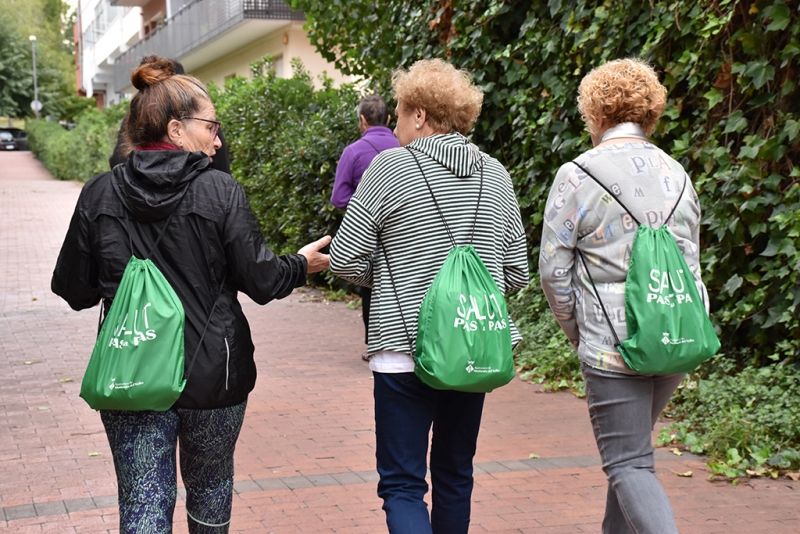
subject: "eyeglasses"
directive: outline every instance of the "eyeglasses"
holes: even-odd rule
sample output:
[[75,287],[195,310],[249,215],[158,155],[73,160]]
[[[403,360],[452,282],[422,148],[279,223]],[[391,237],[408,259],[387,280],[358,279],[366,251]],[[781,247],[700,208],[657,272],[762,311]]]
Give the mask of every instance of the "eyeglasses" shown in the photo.
[[215,125],[214,133],[213,137],[216,138],[218,135],[220,130],[221,124],[219,121],[212,120],[195,117],[191,117],[187,116],[188,117],[181,117],[180,120],[188,119],[197,120],[213,124]]

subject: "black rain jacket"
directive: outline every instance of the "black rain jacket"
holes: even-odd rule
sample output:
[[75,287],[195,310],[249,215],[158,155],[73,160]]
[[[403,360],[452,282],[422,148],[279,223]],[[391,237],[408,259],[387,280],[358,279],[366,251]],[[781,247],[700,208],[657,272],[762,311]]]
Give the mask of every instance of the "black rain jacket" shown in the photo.
[[284,297],[305,283],[307,264],[303,255],[276,256],[266,245],[243,189],[230,175],[209,168],[209,158],[203,152],[167,151],[134,151],[126,163],[89,180],[82,190],[54,271],[50,288],[76,310],[94,307],[102,298],[107,313],[131,255],[146,258],[171,212],[176,211],[160,242],[150,257],[179,296],[185,311],[185,364],[188,369],[215,300],[219,297],[185,388],[175,407],[203,409],[231,406],[243,402],[255,386],[256,372],[250,328],[236,296],[240,290],[260,305]]

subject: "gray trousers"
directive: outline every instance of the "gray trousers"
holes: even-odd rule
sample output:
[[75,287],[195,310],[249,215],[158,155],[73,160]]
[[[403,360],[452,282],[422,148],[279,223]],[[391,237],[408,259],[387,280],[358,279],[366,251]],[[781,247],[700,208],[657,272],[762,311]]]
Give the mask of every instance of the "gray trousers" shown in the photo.
[[668,498],[655,474],[653,445],[651,435],[655,422],[684,376],[683,374],[661,376],[631,375],[599,370],[581,363],[585,384],[590,417],[608,484],[606,509],[602,529],[603,534],[678,534],[673,512]]

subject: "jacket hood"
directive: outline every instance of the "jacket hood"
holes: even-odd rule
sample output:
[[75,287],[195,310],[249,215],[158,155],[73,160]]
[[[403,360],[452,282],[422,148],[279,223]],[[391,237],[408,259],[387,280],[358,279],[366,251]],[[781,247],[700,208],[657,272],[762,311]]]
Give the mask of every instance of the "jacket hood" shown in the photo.
[[112,187],[123,204],[131,213],[134,219],[141,221],[152,221],[162,219],[172,213],[181,199],[189,183],[201,172],[210,166],[210,158],[202,152],[190,152],[174,150],[162,151],[133,151],[125,163],[117,166],[112,170]]
[[424,153],[444,166],[458,177],[465,177],[472,176],[480,167],[482,159],[481,153],[477,146],[469,142],[466,137],[458,133],[439,134],[414,140],[408,147]]

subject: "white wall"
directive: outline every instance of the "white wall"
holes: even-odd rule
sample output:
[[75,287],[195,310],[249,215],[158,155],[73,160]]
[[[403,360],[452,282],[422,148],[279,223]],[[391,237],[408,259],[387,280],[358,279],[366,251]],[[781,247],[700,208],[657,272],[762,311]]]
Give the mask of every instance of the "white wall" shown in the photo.
[[[141,28],[141,10],[137,7],[131,8],[110,6],[107,0],[82,0],[80,4],[80,18],[82,45],[82,87],[89,96],[97,91],[104,91],[106,95],[106,104],[115,103],[119,99],[114,87],[112,87],[114,59],[127,49],[130,45],[138,40]],[[98,8],[101,4],[103,8],[98,14]]]

